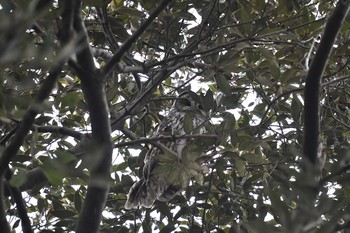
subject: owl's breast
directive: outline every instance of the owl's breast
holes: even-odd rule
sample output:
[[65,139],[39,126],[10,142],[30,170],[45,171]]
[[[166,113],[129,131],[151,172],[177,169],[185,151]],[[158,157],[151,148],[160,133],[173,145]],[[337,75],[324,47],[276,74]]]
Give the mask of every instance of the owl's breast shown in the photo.
[[[204,116],[190,112],[180,112],[175,109],[169,112],[168,116],[164,118],[158,129],[157,134],[167,136],[181,136],[191,134],[201,134],[205,133],[205,129],[204,124],[205,121]],[[184,147],[192,140],[188,138],[184,139],[177,139],[172,141],[166,140],[168,141],[161,141],[162,144],[177,154],[180,159],[181,157],[182,151]],[[186,126],[192,128],[192,130],[185,129]]]

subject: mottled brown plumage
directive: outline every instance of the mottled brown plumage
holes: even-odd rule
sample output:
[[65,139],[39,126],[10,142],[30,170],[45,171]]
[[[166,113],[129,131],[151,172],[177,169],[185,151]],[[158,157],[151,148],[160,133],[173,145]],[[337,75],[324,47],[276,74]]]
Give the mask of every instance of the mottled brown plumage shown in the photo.
[[[177,162],[181,164],[181,157],[182,151],[186,145],[192,141],[191,139],[177,139],[179,140],[167,141],[163,141],[159,142],[160,145],[165,147],[170,150],[170,154],[165,155],[163,151],[156,147],[152,147],[147,153],[144,160],[143,177],[130,188],[125,206],[126,209],[136,208],[140,206],[151,207],[156,199],[163,201],[169,201],[174,198],[183,187],[184,185],[179,182],[169,182],[169,175],[172,171],[160,166],[164,166],[159,160],[159,156],[171,156],[176,156],[175,163]],[[169,135],[178,136],[189,134],[201,134],[205,132],[204,121],[205,123],[206,118],[201,106],[199,97],[195,94],[191,92],[186,92],[179,95],[168,114],[160,124],[157,131],[153,136]],[[191,130],[187,129],[185,131],[184,125],[185,117],[187,127],[190,119],[192,125]]]

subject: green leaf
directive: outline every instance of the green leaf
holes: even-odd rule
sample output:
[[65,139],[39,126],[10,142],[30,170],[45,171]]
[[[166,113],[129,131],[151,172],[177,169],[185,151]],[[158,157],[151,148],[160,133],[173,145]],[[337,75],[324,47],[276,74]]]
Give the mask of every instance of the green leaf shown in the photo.
[[42,213],[47,209],[48,205],[48,203],[46,199],[44,198],[40,198],[42,197],[38,198],[37,205],[39,212]]
[[228,112],[226,112],[222,114],[223,121],[221,122],[219,131],[218,140],[220,142],[226,142],[232,131],[233,132],[235,129],[235,125],[236,121],[234,115]]
[[198,164],[193,162],[190,162],[187,166],[186,172],[188,175],[186,182],[187,185],[189,179],[193,177],[197,182],[198,184],[202,185],[204,180],[203,171],[202,167]]
[[201,149],[196,144],[192,143],[189,143],[183,148],[181,156],[183,163],[187,164],[188,162],[192,162],[197,160],[202,154],[203,153]]
[[161,231],[159,232],[161,233],[165,233],[172,232],[174,232],[172,231],[176,229],[174,225],[172,224],[168,224],[164,227],[163,227]]
[[232,50],[230,51],[229,51],[220,57],[218,63],[221,69],[222,69],[228,74],[232,72],[237,71],[239,59],[240,59],[240,55],[239,52]]
[[76,215],[76,213],[72,211],[63,209],[59,209],[61,210],[54,210],[49,213],[56,217],[58,217],[62,219],[70,218]]
[[82,202],[83,204],[82,200],[79,190],[77,190],[74,194],[74,206],[77,211],[80,212],[82,208]]
[[143,7],[147,10],[149,10],[154,9],[155,5],[156,2],[153,0],[142,0],[141,2]]
[[246,168],[247,162],[242,158],[238,156],[234,156],[233,159],[235,167],[235,171],[236,171],[239,177],[244,177],[246,172]]
[[251,82],[254,81],[255,81],[256,76],[254,71],[252,69],[248,69],[246,72],[247,77]]
[[186,134],[190,134],[192,133],[194,128],[193,123],[193,118],[192,114],[188,113],[186,113],[184,117],[184,130]]
[[175,165],[177,164],[165,163],[163,164],[160,165],[162,166],[156,166],[152,171],[153,174],[168,174],[167,177],[170,177],[169,173],[172,172],[177,172],[178,170],[177,166]]
[[164,146],[162,146],[162,150],[163,154],[161,153],[156,156],[156,160],[162,163],[173,163],[178,162],[179,158],[178,158],[176,153]]
[[231,185],[229,186],[231,191],[235,191],[236,184],[235,179],[236,178],[235,173],[231,173],[230,180],[229,184]]
[[61,185],[64,178],[69,174],[66,173],[68,173],[66,169],[59,160],[55,159],[56,160],[46,159],[41,167],[46,176],[51,184],[55,186],[57,186]]
[[57,155],[57,159],[63,163],[63,164],[67,164],[71,162],[76,160],[77,158],[73,154],[63,150],[56,150],[55,153]]
[[291,108],[291,112],[293,120],[298,123],[299,121],[300,123],[300,119],[302,112],[302,110],[303,106],[300,100],[297,95],[294,94],[292,99]]
[[230,95],[232,91],[231,88],[231,87],[228,81],[224,75],[220,73],[217,73],[215,76],[215,80],[217,84],[219,90],[221,90],[224,94],[229,95]]
[[[117,12],[118,16],[123,15],[127,15],[129,17],[141,17],[143,14],[144,13],[140,11],[135,8],[125,7],[119,7],[116,11],[116,14]],[[118,0],[120,1],[122,0]]]
[[[99,7],[104,7],[110,2],[112,1],[110,0],[84,0],[84,3],[90,6]],[[115,1],[121,1],[119,0],[112,0]]]
[[267,108],[266,103],[263,103],[256,105],[254,108],[253,112],[256,116],[260,118],[265,114],[266,108]]
[[239,101],[241,101],[241,94],[231,94],[229,95],[225,95],[222,100],[222,104],[229,109],[233,109],[239,106]]
[[113,171],[122,171],[126,170],[128,166],[128,162],[124,161],[126,162],[119,163],[121,164],[113,165]]
[[284,226],[286,226],[290,220],[290,215],[287,204],[280,199],[281,198],[281,194],[276,190],[269,186],[267,186],[266,189],[271,202],[272,214],[273,212],[276,221],[280,223]]
[[204,96],[202,96],[202,103],[204,111],[209,112],[207,111],[212,110],[216,108],[216,105],[214,100],[213,93],[209,88],[208,90]]
[[181,167],[176,166],[174,167],[168,167],[163,173],[167,172],[168,173],[167,180],[169,184],[182,184],[180,178],[182,172],[183,174],[183,171],[179,168]]
[[114,10],[118,9],[118,8],[123,6],[124,0],[112,0],[111,3],[111,8]]
[[24,184],[27,180],[27,171],[24,169],[18,168],[17,173],[11,177],[10,181],[10,185],[17,188]]
[[80,95],[77,93],[68,93],[63,96],[64,97],[58,98],[59,103],[60,101],[62,105],[62,107],[75,107],[78,103],[80,100]]
[[121,179],[121,185],[124,186],[131,186],[134,182],[130,176],[122,174]]
[[214,93],[218,93],[219,91],[220,90],[216,87],[217,86],[213,84],[209,84],[208,86],[210,90]]
[[182,187],[186,187],[187,186],[189,181],[191,177],[187,172],[180,172],[179,175],[179,182]]
[[119,91],[119,87],[117,86],[115,86],[109,89],[108,90],[106,94],[107,98],[107,101],[110,102],[113,100],[115,100],[115,99],[118,95]]

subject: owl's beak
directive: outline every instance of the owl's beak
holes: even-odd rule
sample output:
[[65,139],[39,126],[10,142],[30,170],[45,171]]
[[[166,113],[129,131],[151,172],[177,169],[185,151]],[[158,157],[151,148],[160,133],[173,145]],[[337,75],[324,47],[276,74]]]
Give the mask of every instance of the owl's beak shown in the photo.
[[204,116],[208,116],[207,112],[205,112],[205,111],[201,109],[197,109],[197,113],[203,115]]

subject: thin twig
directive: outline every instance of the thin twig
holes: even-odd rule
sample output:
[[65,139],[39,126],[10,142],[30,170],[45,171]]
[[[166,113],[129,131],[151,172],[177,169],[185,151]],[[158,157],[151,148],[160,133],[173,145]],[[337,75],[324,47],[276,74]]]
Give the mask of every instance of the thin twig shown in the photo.
[[83,134],[79,132],[72,129],[58,126],[47,126],[33,125],[34,129],[38,131],[36,132],[49,133],[57,133],[66,136],[70,136],[78,140],[81,140],[83,136]]
[[118,148],[132,145],[136,145],[144,143],[149,143],[153,144],[154,142],[163,141],[172,141],[182,139],[207,139],[207,138],[212,139],[216,139],[217,137],[217,135],[211,134],[196,134],[192,135],[188,135],[172,136],[162,136],[147,138],[141,138],[130,141],[124,142],[119,143],[114,145],[114,148]]
[[103,68],[102,73],[103,73],[105,77],[121,59],[123,56],[137,40],[146,30],[151,24],[156,17],[161,13],[170,2],[172,0],[163,0],[159,5],[150,15],[147,19],[133,35],[123,44],[113,56],[111,60],[107,63],[105,67]]

